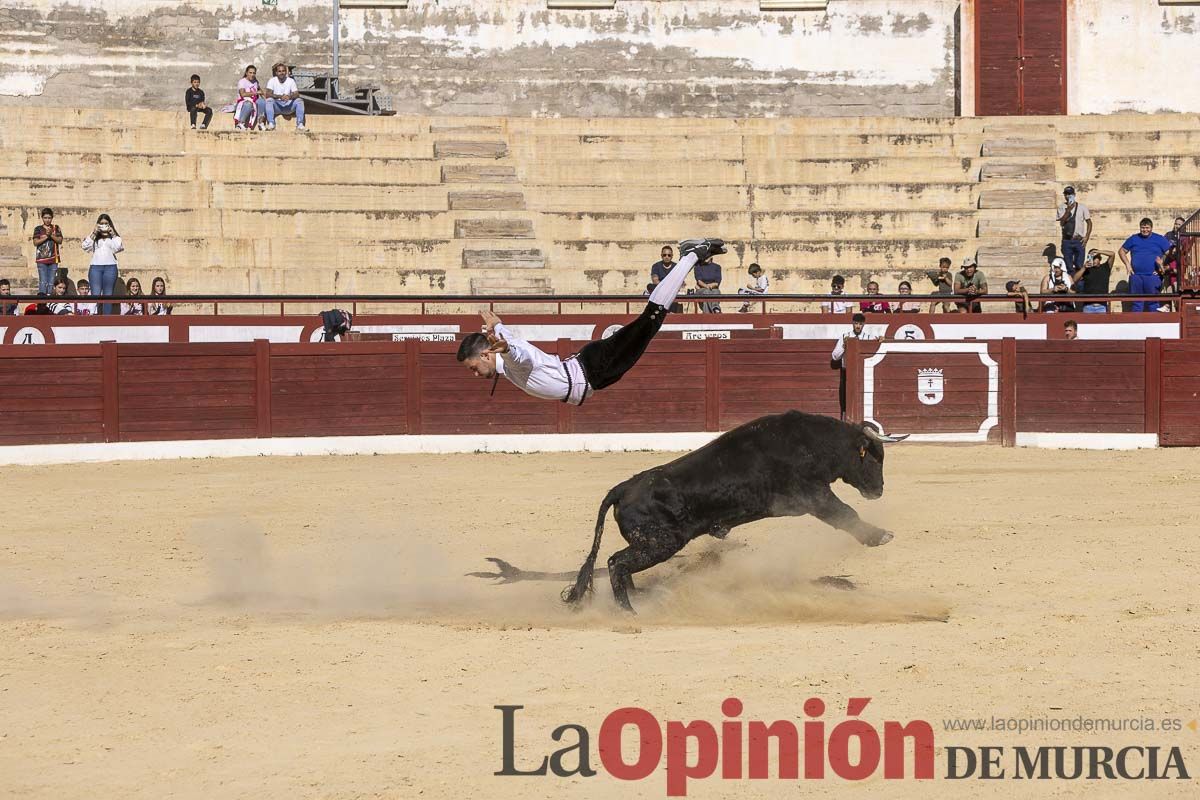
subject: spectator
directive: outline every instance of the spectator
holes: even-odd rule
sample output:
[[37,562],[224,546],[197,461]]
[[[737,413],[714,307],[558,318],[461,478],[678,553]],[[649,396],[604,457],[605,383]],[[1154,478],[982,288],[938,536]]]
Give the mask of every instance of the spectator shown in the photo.
[[67,284],[64,279],[60,278],[54,283],[52,295],[55,299],[55,302],[49,304],[49,313],[55,315],[66,315],[74,313],[74,304],[67,301]]
[[[738,289],[739,294],[753,297],[765,295],[768,291],[769,285],[768,279],[764,271],[758,263],[751,263],[748,270],[752,280],[743,287]],[[751,308],[751,301],[747,300],[739,310],[743,313],[748,313]]]
[[987,293],[988,289],[985,276],[978,269],[975,257],[967,256],[963,262],[962,269],[955,279],[954,293],[964,297],[965,301],[958,304],[961,311],[968,313],[982,313],[982,304],[975,299]]
[[673,248],[668,245],[662,248],[660,261],[655,263],[651,267],[651,274],[650,279],[652,285],[657,285],[670,271],[674,267],[673,254]]
[[[121,315],[147,315],[146,304],[143,302],[126,302],[121,304]],[[126,296],[133,298],[141,298],[145,296],[138,278],[132,277],[126,282]]]
[[1014,304],[1016,313],[1020,313],[1027,316],[1028,312],[1037,310],[1037,302],[1031,300],[1027,291],[1022,285],[1020,280],[1011,280],[1006,283],[1006,292],[1009,297],[1017,298]]
[[35,258],[38,274],[38,293],[49,294],[52,290],[56,271],[61,261],[61,246],[63,239],[61,228],[53,223],[54,213],[51,208],[42,208],[41,213],[42,224],[35,227],[32,238],[35,248]]
[[[97,314],[97,304],[90,302],[76,302],[74,313],[77,315],[89,316]],[[90,283],[85,279],[81,279],[77,285],[78,296],[86,298],[91,296]]]
[[[24,313],[26,316],[39,315],[50,315],[49,303],[30,303],[25,309]],[[39,292],[36,296],[40,299],[48,297],[45,293]]]
[[[1066,272],[1066,263],[1062,257],[1053,259],[1049,272],[1041,279],[1040,294],[1068,294],[1071,289],[1071,281]],[[1043,301],[1042,309],[1043,313],[1056,313],[1060,311],[1068,312],[1073,310],[1073,304],[1048,301]]]
[[1058,207],[1057,220],[1061,227],[1062,235],[1061,248],[1068,274],[1072,274],[1084,266],[1085,254],[1092,232],[1092,222],[1087,207],[1077,202],[1074,188],[1068,185],[1063,191],[1064,203]]
[[235,129],[253,130],[260,124],[266,113],[266,105],[256,77],[256,68],[253,64],[246,67],[243,77],[238,83],[238,99],[234,109],[235,119]]
[[858,339],[864,341],[872,340],[876,338],[865,333],[865,315],[859,311],[852,315],[852,328],[850,332],[844,333],[839,337],[831,355],[831,365],[840,370],[839,381],[839,400],[842,420],[845,420],[846,408],[846,368],[844,359],[847,339]]
[[[20,310],[19,305],[15,302],[6,302],[0,301],[0,316],[15,316],[20,314]],[[11,297],[11,287],[9,279],[0,279],[0,298],[6,298]]]
[[[952,262],[947,256],[939,259],[939,267],[937,271],[931,271],[926,273],[934,286],[933,295],[954,295],[954,278],[951,272]],[[941,301],[941,312],[954,312],[958,310],[956,306],[948,302]],[[932,314],[939,305],[936,301],[930,304],[929,310]]]
[[1077,323],[1073,320],[1067,320],[1063,323],[1064,331],[1064,338],[1071,340],[1077,339],[1078,335],[1078,328]]
[[[903,300],[899,304],[896,313],[919,313],[921,305],[918,301]],[[900,282],[898,289],[898,293],[907,297],[912,295],[912,288],[910,282],[906,280]]]
[[[1102,251],[1093,249],[1089,252],[1086,266],[1072,276],[1074,291],[1080,295],[1108,295],[1112,268],[1115,255],[1112,251]],[[1108,303],[1101,301],[1083,302],[1082,309],[1083,313],[1107,313]]]
[[[702,295],[716,295],[720,293],[720,286],[722,278],[721,266],[714,262],[710,257],[694,266],[694,275],[696,283],[696,293]],[[701,302],[700,307],[701,313],[721,313],[720,303],[712,302]]]
[[272,67],[273,75],[268,81],[266,89],[266,102],[267,130],[275,130],[275,116],[280,115],[286,117],[296,116],[296,130],[305,130],[305,112],[304,101],[300,96],[296,82],[288,73],[288,67],[282,63],[277,63]]
[[[149,303],[148,315],[168,315],[172,314],[173,308],[173,304],[161,301]],[[161,277],[155,277],[152,281],[152,290],[149,296],[162,298],[166,295],[165,280]]]
[[1183,231],[1186,221],[1181,217],[1175,217],[1173,230],[1167,233],[1166,237],[1173,247],[1164,256],[1164,263],[1161,271],[1162,285],[1160,293],[1179,293],[1179,281]]
[[[1135,295],[1144,294],[1157,294],[1161,287],[1162,281],[1159,273],[1163,263],[1163,257],[1171,246],[1168,238],[1153,232],[1153,222],[1148,218],[1143,218],[1139,225],[1139,233],[1130,236],[1123,244],[1119,252],[1122,260],[1130,274],[1130,293]],[[1158,302],[1135,300],[1132,305],[1132,311],[1157,311],[1159,306]]]
[[[647,295],[652,291],[654,286],[658,284],[675,266],[675,262],[673,262],[673,248],[670,246],[664,246],[661,251],[661,260],[652,265],[651,270],[651,278],[650,283],[647,287]],[[668,310],[672,313],[682,313],[682,303],[674,302]]]
[[[850,312],[853,308],[853,302],[834,299],[820,303],[822,312],[840,314]],[[840,275],[835,275],[831,280],[831,286],[830,293],[835,299],[843,294],[845,281],[844,277]]]
[[[889,302],[885,301],[860,301],[859,308],[861,312],[881,313],[891,313],[891,306]],[[866,295],[876,295],[880,294],[878,282],[874,280],[869,280],[867,286]]]
[[197,129],[197,116],[202,113],[203,119],[198,130],[205,131],[211,122],[213,111],[206,103],[205,93],[200,87],[201,80],[199,75],[193,74],[190,79],[190,86],[185,92],[185,105],[190,117],[190,129]]
[[[123,251],[123,242],[108,213],[103,213],[98,216],[95,228],[83,241],[82,246],[85,251],[92,253],[91,263],[88,275],[89,284],[96,289],[98,295],[106,297],[113,295],[118,275],[118,267],[116,254]],[[101,314],[112,314],[116,311],[111,304],[103,304],[101,308]]]

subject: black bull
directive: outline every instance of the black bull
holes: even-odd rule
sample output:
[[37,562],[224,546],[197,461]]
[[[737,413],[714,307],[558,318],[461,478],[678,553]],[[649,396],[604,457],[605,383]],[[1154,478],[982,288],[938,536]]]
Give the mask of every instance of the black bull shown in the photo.
[[836,497],[829,485],[840,479],[859,490],[864,497],[874,500],[883,494],[883,444],[906,437],[884,437],[871,425],[845,423],[832,418],[793,411],[763,417],[731,430],[701,448],[664,465],[640,473],[610,489],[600,506],[592,548],[574,583],[563,594],[564,602],[579,603],[590,590],[607,511],[612,506],[619,530],[628,545],[607,559],[614,597],[625,610],[633,611],[628,597],[633,575],[668,560],[693,539],[707,534],[723,538],[734,527],[766,518],[810,515],[849,533],[866,546],[879,546],[891,540],[892,534],[860,519],[855,511]]

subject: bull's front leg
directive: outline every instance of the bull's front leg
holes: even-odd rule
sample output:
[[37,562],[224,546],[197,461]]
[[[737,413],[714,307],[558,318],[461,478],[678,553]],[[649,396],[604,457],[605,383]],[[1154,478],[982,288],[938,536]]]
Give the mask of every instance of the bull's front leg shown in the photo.
[[822,486],[808,496],[810,513],[827,524],[851,534],[862,544],[873,547],[885,544],[893,538],[892,533],[862,520],[854,509],[840,500],[828,486]]

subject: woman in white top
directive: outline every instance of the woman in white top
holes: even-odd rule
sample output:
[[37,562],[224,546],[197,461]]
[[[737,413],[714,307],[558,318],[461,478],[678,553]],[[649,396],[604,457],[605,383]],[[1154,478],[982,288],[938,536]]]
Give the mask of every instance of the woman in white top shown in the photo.
[[[173,304],[160,301],[150,303],[148,309],[148,315],[170,315],[173,310]],[[160,298],[166,295],[165,284],[165,280],[161,277],[156,276],[152,281],[152,289],[150,295],[153,298]]]
[[[146,305],[144,302],[127,302],[121,304],[121,313],[124,315],[143,315],[147,314]],[[139,281],[136,277],[128,279],[126,286],[126,295],[131,298],[141,298],[145,296]]]
[[[89,282],[97,296],[112,296],[118,275],[117,253],[123,251],[123,243],[108,213],[102,213],[98,217],[95,229],[82,243],[83,249],[92,254],[88,276]],[[101,304],[100,314],[112,314],[117,312],[110,304]]]

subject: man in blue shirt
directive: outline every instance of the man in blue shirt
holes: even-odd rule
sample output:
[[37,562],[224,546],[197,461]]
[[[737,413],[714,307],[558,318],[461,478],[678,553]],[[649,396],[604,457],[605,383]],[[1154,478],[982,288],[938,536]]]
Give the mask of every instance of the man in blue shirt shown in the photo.
[[[1171,247],[1170,241],[1164,236],[1154,233],[1152,221],[1148,218],[1143,218],[1139,225],[1139,233],[1130,236],[1121,247],[1119,254],[1130,274],[1130,294],[1158,294],[1162,281],[1159,273],[1163,263],[1163,256]],[[1158,311],[1159,303],[1152,301],[1133,301],[1132,311]]]
[[[719,294],[722,277],[721,265],[714,263],[710,257],[695,265],[694,272],[697,294]],[[721,313],[720,304],[715,302],[704,302],[699,304],[701,313]]]

